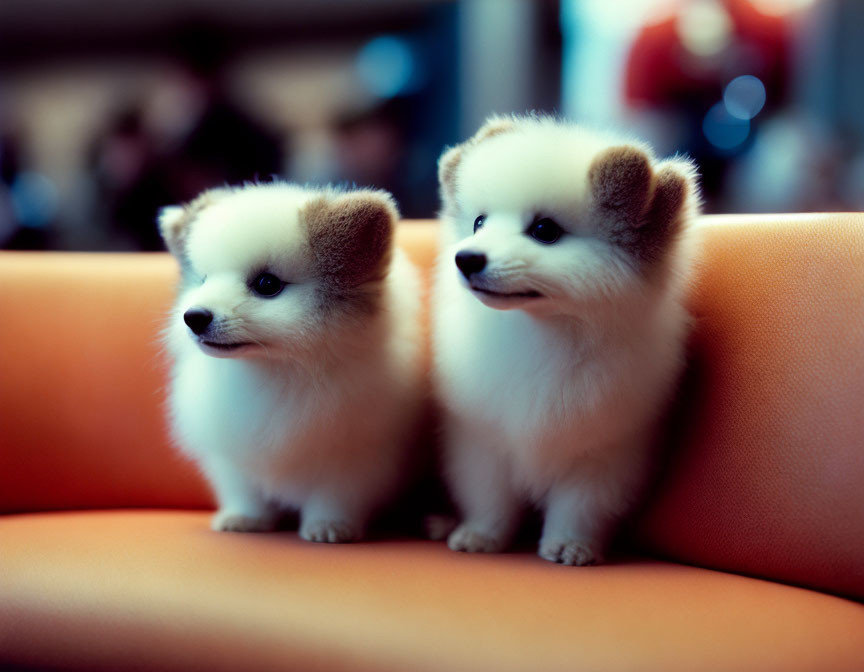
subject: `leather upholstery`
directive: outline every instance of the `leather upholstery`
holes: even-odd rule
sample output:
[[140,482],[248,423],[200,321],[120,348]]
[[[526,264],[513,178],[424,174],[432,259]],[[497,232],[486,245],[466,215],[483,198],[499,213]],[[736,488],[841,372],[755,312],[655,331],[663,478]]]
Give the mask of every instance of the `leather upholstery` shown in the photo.
[[207,490],[192,468],[170,445],[163,407],[167,374],[159,334],[171,303],[177,265],[166,255],[1,253],[0,260],[0,357],[3,361],[0,388],[0,512],[55,509],[135,506],[186,507],[210,506]]
[[671,672],[749,670],[787,672],[824,670],[854,672],[864,668],[864,605],[819,593],[725,573],[637,558],[595,568],[565,568],[527,554],[496,556],[454,554],[439,542],[387,541],[338,546],[305,543],[292,533],[261,535],[210,533],[205,513],[101,512],[0,517],[3,562],[0,581],[0,661],[110,671],[121,669],[226,671],[291,670],[445,671],[624,670]]
[[[864,605],[779,583],[786,582],[864,599],[864,215],[706,217],[700,228],[706,242],[690,301],[695,320],[691,367],[681,390],[662,478],[629,536],[636,548],[667,558],[668,562],[635,558],[604,567],[577,569],[554,566],[526,553],[487,557],[451,554],[441,543],[387,540],[333,548],[301,542],[291,533],[258,536],[209,533],[204,512],[114,512],[24,514],[0,516],[0,664],[100,669],[341,669],[864,670]],[[170,447],[161,407],[168,372],[157,336],[171,303],[176,268],[168,255],[0,253],[0,513],[132,507],[200,509],[212,506],[206,487],[193,468]],[[398,243],[428,271],[435,254],[436,226],[412,223],[399,228]],[[678,564],[690,564],[764,577],[772,582]]]
[[690,374],[674,426],[678,436],[662,480],[641,526],[639,537],[646,549],[683,562],[741,572],[864,598],[864,215],[821,215],[710,217],[691,303],[696,322]]

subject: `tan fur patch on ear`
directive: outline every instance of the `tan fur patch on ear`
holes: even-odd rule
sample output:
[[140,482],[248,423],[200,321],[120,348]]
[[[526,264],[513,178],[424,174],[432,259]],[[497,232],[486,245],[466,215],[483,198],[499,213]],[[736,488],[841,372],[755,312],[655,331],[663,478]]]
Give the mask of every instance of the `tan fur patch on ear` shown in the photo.
[[501,117],[490,117],[481,127],[470,140],[471,143],[475,144],[501,134],[513,131],[517,125],[512,119]]
[[465,149],[496,136],[505,133],[510,132],[516,128],[516,123],[513,119],[501,117],[490,117],[469,140],[445,151],[438,160],[438,175],[442,198],[445,208],[453,204],[456,196],[457,176],[458,167],[463,157]]
[[188,216],[187,208],[183,206],[167,206],[160,209],[157,218],[160,233],[169,251],[176,256],[180,256],[185,248],[185,241]]
[[593,161],[589,169],[588,177],[592,194],[598,206],[605,210],[613,212],[630,226],[640,226],[641,216],[647,206],[652,178],[651,162],[648,156],[639,149],[630,146],[612,147],[604,152]]
[[358,191],[341,194],[335,197],[323,196],[308,203],[300,214],[307,230],[308,240],[320,273],[331,287],[341,289],[349,289],[368,282],[383,279],[389,264],[392,251],[393,228],[399,216],[392,198],[383,192],[367,191]]
[[186,244],[191,224],[199,213],[232,191],[226,188],[214,188],[203,192],[189,203],[177,206],[166,206],[161,209],[157,218],[161,235],[169,251],[178,258],[184,257]]
[[458,166],[462,158],[462,145],[447,149],[440,157],[438,167],[438,175],[442,198],[445,200],[454,200],[456,191],[456,175]]

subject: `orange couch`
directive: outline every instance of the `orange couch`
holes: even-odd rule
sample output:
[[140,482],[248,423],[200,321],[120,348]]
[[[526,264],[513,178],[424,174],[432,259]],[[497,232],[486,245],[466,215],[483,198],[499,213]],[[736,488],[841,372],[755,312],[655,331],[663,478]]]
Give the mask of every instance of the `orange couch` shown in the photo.
[[[572,568],[550,564],[527,552],[490,556],[452,554],[442,543],[400,538],[341,546],[304,543],[291,532],[262,535],[216,534],[207,529],[211,496],[193,468],[170,448],[162,410],[167,367],[157,336],[172,298],[176,267],[167,255],[0,253],[0,514],[0,668],[199,670],[864,670],[864,272],[864,216],[860,215],[708,217],[700,223],[705,242],[691,301],[696,320],[690,371],[683,386],[663,478],[627,534],[628,552],[604,567]],[[435,223],[404,223],[398,241],[426,269],[437,244]]]

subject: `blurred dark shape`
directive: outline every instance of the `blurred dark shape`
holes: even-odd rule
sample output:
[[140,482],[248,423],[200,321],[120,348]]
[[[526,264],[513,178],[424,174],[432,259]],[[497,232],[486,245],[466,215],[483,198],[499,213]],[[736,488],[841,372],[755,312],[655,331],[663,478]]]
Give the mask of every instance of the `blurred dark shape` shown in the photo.
[[20,168],[20,150],[18,141],[15,132],[9,127],[2,123],[2,118],[0,118],[0,181],[9,186],[13,181]]
[[376,32],[355,52],[354,63],[357,81],[377,101],[366,107],[337,117],[330,130],[334,149],[334,171],[327,179],[386,189],[394,194],[404,218],[426,218],[434,216],[439,205],[437,189],[437,159],[444,146],[458,142],[460,117],[458,79],[460,56],[458,48],[460,3],[431,3],[424,13],[424,23],[409,29],[387,33]]
[[19,147],[16,136],[0,116],[0,247],[20,247],[20,244],[16,244],[16,237],[20,236],[21,232],[14,210],[10,189],[20,168]]
[[56,214],[56,191],[53,184],[45,176],[25,170],[22,154],[22,135],[16,123],[8,117],[0,103],[0,246],[7,249],[34,250],[50,249],[54,243],[54,232],[53,227]]
[[118,111],[101,136],[96,139],[91,158],[91,164],[97,188],[98,203],[111,227],[130,236],[138,248],[148,250],[160,249],[160,243],[155,226],[156,210],[170,199],[169,192],[155,168],[157,161],[142,119],[142,111],[139,105],[131,105]]
[[339,167],[340,176],[345,182],[362,186],[372,186],[390,191],[399,203],[410,200],[409,186],[407,178],[407,121],[410,117],[410,102],[403,98],[393,98],[385,101],[367,110],[344,116],[336,122],[334,132],[336,161]]
[[782,17],[762,14],[747,0],[699,0],[680,4],[674,13],[657,22],[649,20],[639,32],[628,54],[624,84],[627,103],[634,108],[650,108],[662,114],[665,136],[671,139],[671,145],[695,159],[699,166],[709,212],[722,209],[718,201],[723,189],[731,158],[748,150],[754,136],[756,120],[736,118],[721,103],[726,85],[740,76],[750,76],[760,81],[765,89],[765,114],[770,114],[786,103],[788,89],[790,38],[787,25]]
[[159,250],[163,247],[154,221],[161,206],[189,201],[206,188],[261,179],[266,180],[281,172],[283,165],[283,142],[279,135],[249,113],[232,97],[223,82],[223,67],[230,55],[222,48],[219,33],[203,25],[191,24],[180,27],[175,37],[177,63],[163,79],[154,95],[147,100],[130,104],[118,110],[103,133],[95,140],[91,163],[98,187],[97,192],[112,226],[130,238],[136,247],[143,250]]

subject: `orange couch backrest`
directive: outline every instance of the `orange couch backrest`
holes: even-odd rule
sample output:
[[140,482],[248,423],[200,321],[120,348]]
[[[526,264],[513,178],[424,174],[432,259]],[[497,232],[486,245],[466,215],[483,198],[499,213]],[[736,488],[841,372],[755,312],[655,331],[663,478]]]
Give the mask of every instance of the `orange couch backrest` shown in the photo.
[[[785,217],[745,216],[703,219],[704,246],[690,304],[696,318],[690,373],[683,387],[671,457],[661,482],[634,528],[636,543],[657,554],[690,563],[761,576],[864,598],[864,217],[857,215],[802,215]],[[0,512],[119,507],[211,507],[206,486],[190,464],[171,448],[163,413],[168,366],[158,338],[172,301],[176,269],[168,255],[0,253]],[[433,223],[406,223],[399,228],[398,242],[428,273],[436,250],[437,230]]]
[[689,374],[681,391],[671,458],[639,527],[639,540],[648,549],[688,563],[737,571],[864,598],[864,215],[794,215],[713,217],[704,230],[704,245],[690,305],[696,319]]
[[163,413],[168,364],[160,340],[177,276],[176,265],[168,255],[2,253],[0,257],[0,511],[125,507],[200,507],[209,505],[209,493],[193,468],[172,449]]

